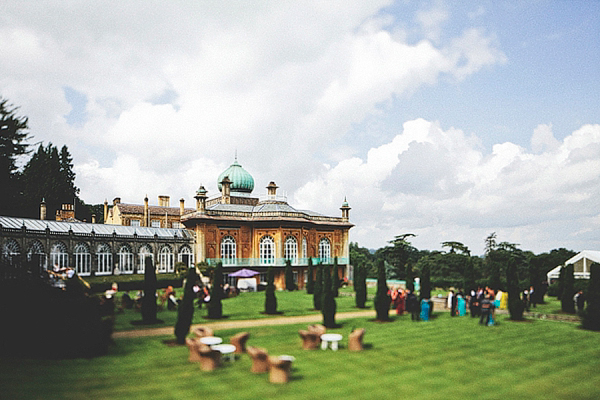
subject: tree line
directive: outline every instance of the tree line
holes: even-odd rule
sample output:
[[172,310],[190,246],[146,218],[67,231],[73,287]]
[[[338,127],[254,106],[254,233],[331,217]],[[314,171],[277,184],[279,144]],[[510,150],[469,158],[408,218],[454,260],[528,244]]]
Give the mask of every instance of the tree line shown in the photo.
[[79,196],[80,189],[75,186],[75,173],[73,169],[73,159],[66,145],[59,148],[51,143],[45,144],[36,142],[37,148],[33,150],[34,145],[29,144],[33,137],[29,132],[28,118],[17,114],[19,109],[11,104],[5,99],[0,97],[0,185],[3,189],[3,194],[0,198],[0,215],[31,218],[40,218],[40,205],[43,200],[46,204],[47,219],[54,219],[57,210],[61,210],[62,204],[72,204],[76,212],[76,219],[91,221],[91,214],[97,214],[97,222],[102,222],[102,205],[87,205]]

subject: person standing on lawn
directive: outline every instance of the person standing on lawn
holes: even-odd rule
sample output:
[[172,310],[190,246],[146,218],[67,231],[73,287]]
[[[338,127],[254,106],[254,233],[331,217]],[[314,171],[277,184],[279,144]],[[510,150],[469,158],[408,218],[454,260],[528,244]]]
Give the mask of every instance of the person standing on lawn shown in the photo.
[[481,314],[479,324],[485,324],[486,326],[489,324],[493,305],[492,301],[489,296],[485,295],[480,305],[481,309]]

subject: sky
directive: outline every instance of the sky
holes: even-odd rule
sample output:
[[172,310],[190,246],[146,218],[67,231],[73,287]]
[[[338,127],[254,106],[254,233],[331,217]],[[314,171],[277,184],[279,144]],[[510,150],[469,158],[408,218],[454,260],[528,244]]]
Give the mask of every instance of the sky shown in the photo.
[[211,1],[6,1],[0,4],[0,93],[28,117],[32,143],[67,145],[72,155],[81,199],[93,205],[119,196],[123,202],[141,204],[146,194],[154,205],[158,195],[170,195],[172,207],[182,198],[193,208],[195,191],[203,184],[211,196],[218,195],[217,178],[236,158],[255,179],[255,194],[264,195],[269,181],[275,181],[292,206],[338,217],[345,197],[352,209],[350,240],[370,249],[384,246],[398,234],[414,233],[411,243],[419,249],[440,250],[442,241],[461,241],[475,254],[482,254],[486,236],[495,231],[498,240],[519,244],[522,249],[539,253],[562,247],[577,250],[600,250],[600,0],[471,1]]

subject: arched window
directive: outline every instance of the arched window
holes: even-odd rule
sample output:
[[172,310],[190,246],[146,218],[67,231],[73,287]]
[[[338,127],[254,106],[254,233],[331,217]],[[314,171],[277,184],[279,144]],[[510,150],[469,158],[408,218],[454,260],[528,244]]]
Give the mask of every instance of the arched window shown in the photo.
[[8,239],[4,244],[2,250],[2,258],[11,265],[18,262],[19,257],[21,252],[20,247],[17,242],[13,239]]
[[28,251],[27,256],[29,262],[37,258],[39,259],[39,267],[43,268],[47,268],[46,260],[46,256],[43,245],[39,240],[35,240],[31,245]]
[[134,259],[132,251],[128,245],[122,245],[119,250],[118,254],[119,260],[119,266],[121,273],[129,274],[133,273]]
[[259,249],[260,257],[260,264],[264,265],[273,264],[275,263],[275,244],[274,239],[270,236],[265,236],[260,239]]
[[331,254],[331,250],[330,241],[326,238],[322,238],[319,242],[319,257],[322,262],[328,264],[330,263]]
[[286,260],[290,260],[290,261],[293,265],[297,265],[298,255],[298,247],[296,238],[292,236],[288,236],[285,241],[284,253],[284,257]]
[[91,271],[91,255],[88,246],[84,243],[77,243],[74,249],[75,267],[76,273],[80,275],[89,275]]
[[235,239],[231,236],[224,236],[221,242],[221,259],[223,265],[235,265],[236,261],[236,244]]
[[173,254],[169,246],[165,245],[161,249],[159,253],[159,264],[158,271],[162,273],[170,272],[174,272],[174,259]]
[[303,236],[302,241],[302,256],[304,259],[308,259],[309,255],[308,256],[307,244],[307,240],[305,236]]
[[188,268],[190,268],[194,266],[194,260],[192,251],[190,247],[186,245],[185,245],[180,248],[178,256],[178,260],[179,262],[183,262]]
[[139,250],[139,260],[138,273],[143,274],[145,271],[145,261],[146,257],[150,257],[152,259],[152,263],[154,266],[154,255],[150,246],[148,245],[143,245]]
[[68,267],[68,254],[66,246],[62,242],[58,242],[53,245],[50,254],[50,262],[53,267],[64,268]]
[[97,265],[98,271],[97,269],[98,274],[112,274],[112,254],[109,245],[105,243],[102,243],[98,245],[96,253],[97,259]]

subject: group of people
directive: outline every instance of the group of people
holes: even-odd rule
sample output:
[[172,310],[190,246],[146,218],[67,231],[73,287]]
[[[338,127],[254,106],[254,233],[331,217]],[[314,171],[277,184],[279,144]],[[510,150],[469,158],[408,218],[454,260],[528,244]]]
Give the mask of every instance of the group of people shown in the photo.
[[447,306],[450,310],[451,316],[462,316],[466,315],[467,303],[471,317],[479,317],[479,323],[486,326],[493,325],[495,320],[495,308],[506,308],[507,298],[506,293],[499,290],[496,292],[492,289],[488,287],[484,288],[480,287],[476,290],[472,290],[466,297],[461,290],[456,295],[452,289],[448,295],[447,302]]
[[397,315],[402,315],[405,311],[411,314],[411,318],[413,321],[417,321],[421,319],[427,319],[430,314],[430,309],[426,309],[427,315],[421,316],[422,309],[417,296],[413,290],[398,288],[393,287],[387,292],[392,301],[391,304],[392,308],[396,310]]

